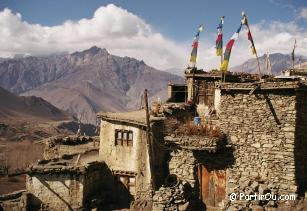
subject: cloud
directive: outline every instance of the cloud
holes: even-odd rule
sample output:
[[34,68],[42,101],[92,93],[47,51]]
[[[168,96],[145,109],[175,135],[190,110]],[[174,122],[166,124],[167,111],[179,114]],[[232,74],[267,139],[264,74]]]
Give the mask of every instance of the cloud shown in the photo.
[[144,60],[148,64],[158,68],[164,68],[182,66],[184,58],[182,57],[184,49],[171,40],[167,39],[161,34],[153,31],[150,25],[137,16],[123,9],[112,4],[98,8],[95,12],[92,18],[75,21],[67,21],[60,25],[50,27],[37,24],[31,24],[22,20],[22,16],[18,13],[14,14],[10,9],[5,9],[0,12],[0,57],[9,57],[18,54],[43,55],[62,52],[71,52],[86,49],[94,45],[105,48],[111,53],[122,56],[129,56]]
[[[143,60],[148,64],[159,69],[165,69],[175,67],[183,69],[188,63],[192,39],[185,42],[179,43],[167,38],[160,33],[153,30],[151,26],[142,19],[126,10],[111,4],[98,8],[95,12],[92,18],[75,21],[69,20],[60,25],[50,27],[37,24],[31,24],[24,21],[19,13],[14,14],[10,9],[5,9],[0,12],[0,57],[6,57],[18,54],[45,55],[55,53],[80,51],[88,48],[94,45],[105,48],[111,53],[120,56],[128,56]],[[297,21],[287,22],[287,23],[276,21],[262,21],[262,22],[251,25],[251,29],[259,57],[267,52],[274,53],[278,52],[290,54],[295,37],[298,42],[297,49],[297,53],[307,55],[307,48],[303,47],[307,45],[307,30],[300,27]],[[216,35],[215,33],[204,32],[206,36],[201,36],[198,59],[198,67],[206,69],[214,68],[218,68],[221,60],[215,54],[215,50],[214,46]],[[243,29],[233,48],[230,60],[230,67],[241,63],[248,59],[254,58],[249,47],[246,29]],[[306,8],[301,10],[300,16],[305,18]],[[226,44],[229,38],[225,36],[224,43]]]
[[303,7],[305,8],[301,8],[299,14],[299,18],[307,20],[307,7]]

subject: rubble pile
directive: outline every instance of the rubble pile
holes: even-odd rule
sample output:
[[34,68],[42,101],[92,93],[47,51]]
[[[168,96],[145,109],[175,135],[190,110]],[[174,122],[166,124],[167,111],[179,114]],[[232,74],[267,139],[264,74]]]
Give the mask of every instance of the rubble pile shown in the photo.
[[156,102],[153,102],[151,108],[151,115],[156,116],[160,116],[158,117],[164,116],[168,116],[172,115],[181,114],[182,116],[182,112],[189,111],[191,108],[191,106],[183,103],[166,103],[162,105]]
[[[230,203],[229,197],[224,200],[225,210],[229,211],[242,210],[256,210],[260,211],[273,210],[289,210],[299,205],[303,207],[304,199],[298,200],[290,200],[291,204],[289,201],[276,200],[280,195],[278,192],[278,186],[276,186],[271,183],[266,183],[263,181],[252,181],[245,178],[240,178],[238,187],[231,187],[229,192],[236,193],[237,198],[236,203]],[[242,199],[241,201],[239,198],[240,193],[246,196],[250,196],[255,197],[250,200]],[[301,209],[296,209],[299,210]]]
[[[238,186],[234,187],[230,187],[230,192],[235,193],[238,198],[238,200],[235,200],[236,203],[228,203],[230,202],[228,196],[224,203],[226,206],[227,210],[239,210],[249,208],[247,209],[258,210],[264,210],[265,208],[269,209],[269,206],[273,208],[277,206],[276,202],[272,199],[267,200],[263,198],[263,200],[259,200],[260,195],[273,194],[271,195],[276,196],[278,195],[277,191],[277,187],[271,184],[266,184],[265,185],[263,181],[256,182],[258,181],[252,181],[245,178],[241,178],[239,181]],[[244,199],[240,200],[239,199],[240,194],[244,194],[247,196],[254,196],[256,197],[252,200],[246,200]],[[250,202],[248,203],[245,202]]]
[[190,204],[189,199],[190,199],[192,194],[191,189],[189,185],[186,181],[179,181],[175,186],[171,187],[162,186],[158,191],[155,191],[155,193],[153,197],[153,211],[159,211],[163,210],[168,211],[172,211],[187,210]]

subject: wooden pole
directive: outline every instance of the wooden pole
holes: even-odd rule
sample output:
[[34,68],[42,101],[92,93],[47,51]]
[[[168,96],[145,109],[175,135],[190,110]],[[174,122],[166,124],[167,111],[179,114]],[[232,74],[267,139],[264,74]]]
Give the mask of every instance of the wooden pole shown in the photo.
[[78,154],[76,161],[75,160],[75,165],[78,165],[80,160],[81,154]]
[[148,91],[149,90],[145,89],[144,94],[145,107],[146,113],[146,121],[147,129],[146,127],[147,136],[147,140],[150,140],[150,117],[149,113],[148,98]]
[[292,59],[292,68],[294,71],[295,61],[295,52],[296,44],[296,40],[295,38],[294,47],[293,45]]
[[[222,44],[221,48],[222,48],[221,56],[220,59],[221,57],[221,61],[220,65],[222,66],[223,60],[223,28],[224,20],[225,16],[222,16],[221,19],[221,31],[220,31],[222,35],[222,39],[221,44]],[[223,72],[221,69],[221,82],[223,82]]]
[[[223,82],[223,71],[221,69],[221,82]],[[220,66],[222,66],[223,60],[223,54],[221,54],[221,62]],[[223,51],[223,46],[222,48],[222,53]]]
[[152,141],[150,133],[150,117],[149,113],[148,98],[148,90],[146,89],[145,88],[144,95],[145,108],[146,114],[146,134],[147,144],[147,148],[149,159],[150,170],[151,176],[151,182],[153,190],[155,190],[154,176],[153,171],[153,152],[152,147],[153,149],[152,142]]
[[9,175],[9,171],[8,162],[8,156],[9,158],[8,151],[9,151],[8,148],[8,144],[6,144],[6,156],[5,154],[6,158],[6,165],[5,163],[6,167],[6,169],[7,177]]
[[260,70],[260,66],[259,59],[257,54],[256,52],[256,56],[258,67],[258,72],[260,76],[260,79],[262,75]]
[[194,100],[195,96],[195,72],[196,68],[195,67],[191,70],[193,71],[192,84],[192,94],[193,102],[195,102],[195,98]]

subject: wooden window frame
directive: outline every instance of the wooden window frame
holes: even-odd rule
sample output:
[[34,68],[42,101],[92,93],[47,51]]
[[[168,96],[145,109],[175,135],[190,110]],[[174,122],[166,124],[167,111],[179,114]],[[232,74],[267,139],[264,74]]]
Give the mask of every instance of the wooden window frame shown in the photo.
[[133,131],[131,130],[125,130],[115,129],[115,146],[125,146],[132,147],[133,145]]

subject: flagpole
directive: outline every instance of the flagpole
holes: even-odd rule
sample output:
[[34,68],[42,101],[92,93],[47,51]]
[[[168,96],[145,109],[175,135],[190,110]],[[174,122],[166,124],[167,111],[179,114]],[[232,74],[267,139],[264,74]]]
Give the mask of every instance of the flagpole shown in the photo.
[[[222,36],[221,45],[221,53],[220,57],[221,61],[220,60],[220,65],[222,65],[223,61],[223,28],[224,20],[225,16],[222,16],[220,20],[221,22],[220,21],[221,27],[221,32]],[[221,71],[221,82],[223,82],[223,71]]]
[[[262,73],[261,75],[260,65],[259,58],[256,50],[255,48],[255,53],[257,61],[258,68],[258,72],[261,78]],[[246,23],[246,25],[248,29],[249,32],[250,30],[248,23],[248,20]],[[246,21],[247,19],[247,18],[245,15]]]
[[[223,71],[221,71],[221,82],[223,82]],[[221,57],[221,64],[222,66],[223,59],[223,55],[221,55],[220,59]],[[223,46],[222,48],[222,53],[223,51]]]
[[295,56],[296,40],[296,38],[294,44],[294,45],[292,53],[292,69],[294,70]]
[[247,17],[244,11],[242,11],[243,20],[243,24],[245,24],[247,26],[248,32],[251,37],[251,40],[250,41],[252,45],[253,50],[256,56],[258,68],[258,72],[260,76],[261,79],[261,77],[262,73],[261,75],[260,65],[259,58],[255,47],[254,42],[252,38],[249,26]]
[[256,52],[256,56],[258,67],[258,72],[260,76],[260,79],[262,75],[260,69],[260,65],[259,58]]
[[200,32],[203,30],[203,24],[201,24],[198,28],[198,30],[192,44],[192,50],[190,59],[190,63],[192,63],[192,69],[193,73],[192,82],[192,94],[193,102],[195,102],[195,98],[194,100],[195,94],[194,95],[195,89],[195,71],[197,70],[196,63],[197,55],[197,51],[199,39]]

